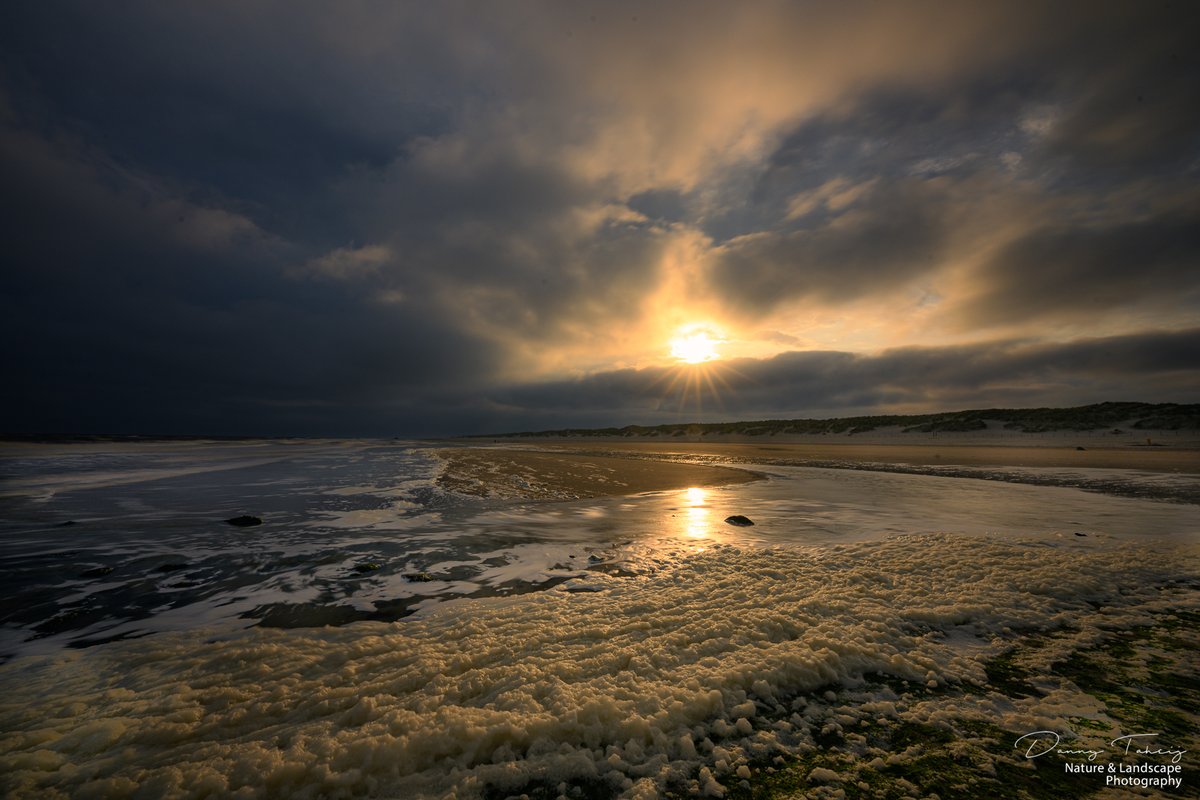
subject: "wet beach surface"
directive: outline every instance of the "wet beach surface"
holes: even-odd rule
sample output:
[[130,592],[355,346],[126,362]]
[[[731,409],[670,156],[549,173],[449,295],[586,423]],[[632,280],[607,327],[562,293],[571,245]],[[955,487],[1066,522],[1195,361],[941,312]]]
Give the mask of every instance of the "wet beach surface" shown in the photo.
[[[405,442],[330,441],[91,446],[5,451],[3,473],[4,665],[0,666],[0,788],[17,797],[237,794],[247,796],[481,797],[819,796],[846,786],[864,796],[908,791],[1049,797],[1080,790],[1055,762],[1024,763],[1010,743],[1024,732],[1051,728],[1083,744],[1151,728],[1192,753],[1196,750],[1195,621],[1200,620],[1200,536],[1193,505],[1047,485],[873,467],[939,468],[839,458],[832,468],[787,451],[533,452],[509,445],[450,450]],[[1043,465],[986,468],[1018,476],[1078,472],[1135,487],[1195,482],[1186,472]],[[1195,760],[1187,755],[1185,788],[1195,786]],[[242,528],[227,523],[242,514],[263,520]]]
[[[305,627],[400,619],[447,599],[503,595],[546,589],[602,571],[639,575],[666,557],[709,544],[808,545],[869,539],[929,529],[979,535],[1031,534],[1102,537],[1175,536],[1189,529],[1190,515],[1178,505],[1151,503],[1133,510],[1122,499],[1012,485],[1013,473],[999,473],[999,482],[968,480],[953,466],[936,479],[902,472],[904,465],[838,462],[836,468],[804,466],[739,446],[678,453],[617,452],[618,456],[520,450],[504,447],[432,449],[413,443],[345,442],[258,442],[200,446],[84,447],[7,461],[8,473],[25,473],[4,485],[2,559],[8,590],[2,606],[3,655],[52,651],[204,625]],[[1194,491],[1195,476],[1093,470],[1110,483],[1125,481],[1146,494],[1162,487]],[[757,525],[736,530],[723,521],[733,514],[748,515]],[[226,521],[243,514],[254,514],[263,524],[237,528]],[[1072,477],[1052,470],[1045,480],[1062,484]]]
[[1040,438],[1041,445],[966,444],[926,437],[923,444],[871,443],[793,443],[759,444],[719,442],[683,442],[673,443],[604,441],[600,442],[574,441],[526,442],[527,447],[564,453],[621,455],[625,457],[677,461],[686,463],[757,464],[891,472],[1077,488],[1101,493],[1200,504],[1200,452],[1188,439],[1173,445],[1139,445],[1099,446],[1063,445],[1052,438]]

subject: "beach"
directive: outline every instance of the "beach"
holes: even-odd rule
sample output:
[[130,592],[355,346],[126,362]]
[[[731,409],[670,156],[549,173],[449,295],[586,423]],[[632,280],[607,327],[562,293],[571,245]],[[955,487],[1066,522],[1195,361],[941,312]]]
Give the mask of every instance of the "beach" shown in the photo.
[[439,450],[439,456],[446,460],[446,467],[439,479],[439,485],[448,490],[474,496],[563,500],[740,483],[758,479],[758,475],[750,471],[654,459],[636,460],[621,457],[623,453],[593,455],[585,453],[536,451],[528,449],[491,448]]
[[[577,474],[573,492],[611,493],[622,490],[632,493],[666,487],[666,472],[646,482],[655,472],[644,467],[646,461],[665,471],[665,464],[715,467],[719,465],[797,466],[962,477],[1049,486],[1070,486],[1111,494],[1158,498],[1200,504],[1200,494],[1193,476],[1200,472],[1200,441],[1180,432],[1153,432],[1158,445],[1146,445],[1141,438],[1115,443],[1099,434],[1023,435],[1018,439],[977,435],[879,434],[829,441],[829,437],[781,437],[770,443],[747,441],[748,437],[703,436],[701,441],[664,441],[656,437],[530,437],[494,438],[467,451],[442,451],[461,454],[447,480],[508,496],[538,496],[521,483],[538,469],[553,482]],[[596,480],[595,458],[603,460],[606,469],[620,469],[620,477],[609,487],[607,474]]]
[[[1192,496],[1200,476],[1193,451],[1105,452],[1059,448],[833,445],[588,442],[447,443],[311,442],[130,446],[90,445],[43,453],[31,446],[6,453],[6,512],[5,569],[16,596],[66,582],[56,606],[36,620],[9,613],[0,681],[0,789],[13,797],[928,797],[1197,796],[1200,538]],[[116,601],[133,584],[154,595],[154,607],[136,612]],[[259,511],[264,525],[237,533],[221,522],[236,511]],[[120,545],[89,538],[119,528],[127,538]],[[47,569],[23,540],[56,554]],[[1116,783],[1079,765],[1103,764]],[[751,527],[726,523],[735,513],[749,517]]]
[[[598,444],[600,449],[632,454],[713,456],[724,459],[749,462],[788,459],[798,462],[837,462],[897,465],[940,465],[1090,468],[1101,468],[1194,473],[1200,460],[1200,446],[1159,447],[1136,445],[1105,446],[1093,444],[1090,448],[1034,436],[1035,444],[958,441],[921,436],[924,440],[917,443],[889,442],[846,442],[832,443],[790,442],[766,444],[724,441],[675,443],[607,441]],[[555,441],[532,446],[569,451],[588,447],[578,442]]]

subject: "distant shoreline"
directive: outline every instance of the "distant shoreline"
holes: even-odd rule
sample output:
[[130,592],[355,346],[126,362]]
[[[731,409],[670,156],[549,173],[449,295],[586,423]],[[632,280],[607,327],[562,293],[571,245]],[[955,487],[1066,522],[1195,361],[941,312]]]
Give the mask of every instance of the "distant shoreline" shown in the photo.
[[721,441],[686,442],[610,441],[599,442],[559,441],[530,443],[531,447],[566,453],[644,456],[654,458],[675,455],[690,457],[714,456],[722,463],[787,461],[795,463],[833,461],[884,465],[1061,468],[1082,469],[1128,469],[1155,472],[1200,474],[1200,450],[1189,447],[1096,447],[1079,450],[1075,446],[1047,443],[1044,439],[1036,443],[1005,445],[924,441],[900,443],[854,442],[815,443],[811,442],[743,442]]
[[591,444],[605,447],[622,444],[650,444],[663,446],[741,444],[767,447],[799,445],[821,447],[848,448],[867,446],[898,447],[985,447],[1026,449],[1047,448],[1119,451],[1200,450],[1200,429],[1159,429],[1123,430],[1118,436],[1106,431],[1084,431],[1062,430],[1039,432],[996,430],[924,433],[905,432],[893,426],[855,434],[794,434],[766,433],[758,435],[731,433],[707,433],[687,435],[638,434],[605,435],[593,434],[507,434],[461,437],[441,440],[466,444],[491,443],[542,445],[553,444],[584,446]]

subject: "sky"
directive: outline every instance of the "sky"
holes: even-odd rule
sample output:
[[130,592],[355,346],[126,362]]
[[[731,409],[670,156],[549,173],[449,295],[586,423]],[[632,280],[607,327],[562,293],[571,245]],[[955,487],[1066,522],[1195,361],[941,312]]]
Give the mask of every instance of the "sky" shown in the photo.
[[[0,330],[4,343],[3,430],[8,432],[427,436],[551,428],[1083,404],[1111,400],[1195,402],[1200,398],[1200,28],[1200,5],[1186,2],[911,2],[579,3],[47,2],[0,5]],[[696,364],[679,361],[678,337],[700,336],[713,358]]]

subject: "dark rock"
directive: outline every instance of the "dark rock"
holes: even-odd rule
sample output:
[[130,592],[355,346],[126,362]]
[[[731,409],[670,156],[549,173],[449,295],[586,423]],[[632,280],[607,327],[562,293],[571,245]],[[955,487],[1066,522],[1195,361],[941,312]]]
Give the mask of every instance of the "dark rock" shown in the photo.
[[1076,531],[1073,535],[1081,537],[1085,537],[1088,535],[1085,533]]
[[380,569],[382,565],[377,562],[366,562],[358,564],[353,567],[353,571],[359,573],[365,573],[375,571]]
[[747,517],[742,515],[733,515],[728,517],[724,520],[727,524],[744,527],[747,526],[753,526],[755,523]]
[[412,582],[429,582],[435,580],[433,576],[426,572],[420,572],[418,573],[412,573],[404,575],[406,579]]
[[240,515],[226,520],[227,524],[237,527],[247,527],[256,526],[262,524],[262,519],[258,517],[249,515]]
[[74,526],[78,524],[75,520],[68,520],[61,523],[56,527],[67,527]]
[[1085,447],[1081,446],[1077,446],[1075,449],[1078,451],[1085,451],[1086,449]]

